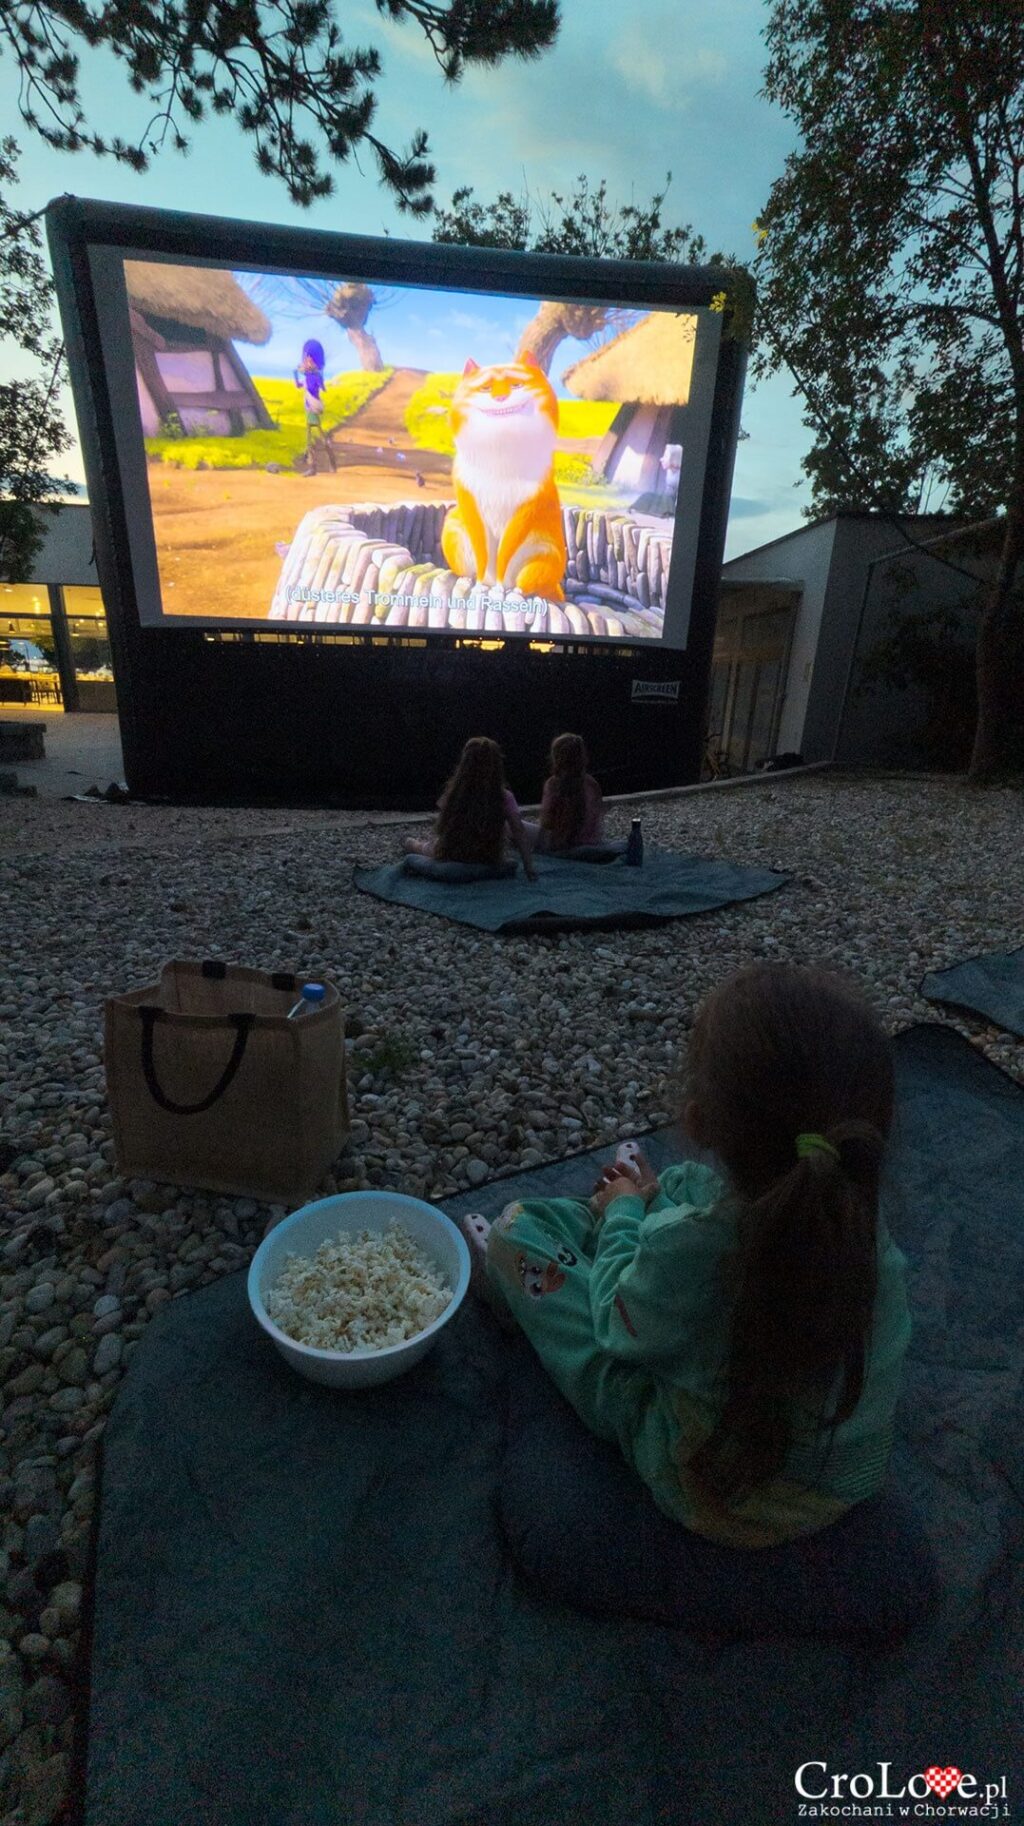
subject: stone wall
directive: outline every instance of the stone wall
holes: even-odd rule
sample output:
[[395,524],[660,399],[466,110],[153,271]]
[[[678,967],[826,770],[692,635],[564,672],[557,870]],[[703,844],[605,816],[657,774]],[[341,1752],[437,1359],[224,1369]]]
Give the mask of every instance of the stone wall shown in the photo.
[[396,503],[388,507],[371,505],[349,508],[346,513],[353,526],[372,539],[405,547],[411,555],[411,562],[431,562],[439,566],[444,563],[441,547],[441,534],[445,518],[453,503],[449,502],[419,501],[410,503]]
[[569,559],[566,586],[568,594],[578,594],[573,584],[602,600],[614,601],[628,612],[642,613],[655,609],[664,614],[672,540],[623,513],[566,506],[562,512]]
[[662,632],[669,542],[623,515],[570,507],[563,509],[568,558],[564,603],[537,596],[525,598],[519,590],[474,584],[447,569],[440,548],[441,531],[450,503],[414,502],[383,506],[320,507],[305,515],[289,548],[269,613],[272,619],[327,625],[387,629],[414,629],[617,638],[658,638]]

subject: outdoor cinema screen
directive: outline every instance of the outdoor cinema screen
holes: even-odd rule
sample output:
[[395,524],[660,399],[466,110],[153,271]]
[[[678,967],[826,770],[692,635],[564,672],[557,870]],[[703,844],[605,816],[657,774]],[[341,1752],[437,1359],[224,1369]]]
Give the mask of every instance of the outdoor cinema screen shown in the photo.
[[121,366],[121,395],[133,424],[118,429],[141,621],[147,626],[291,624],[382,635],[446,634],[686,645],[721,319],[707,307],[670,308],[549,298],[284,271],[251,270],[104,250],[103,344],[108,372]]

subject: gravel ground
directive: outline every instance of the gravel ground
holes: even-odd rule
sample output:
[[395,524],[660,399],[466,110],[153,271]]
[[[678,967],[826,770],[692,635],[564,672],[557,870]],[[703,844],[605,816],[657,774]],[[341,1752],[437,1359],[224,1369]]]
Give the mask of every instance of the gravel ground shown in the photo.
[[[152,981],[165,958],[215,955],[335,980],[347,1005],[354,1123],[350,1145],[324,1190],[382,1184],[437,1199],[476,1184],[488,1210],[487,1179],[636,1132],[674,1115],[674,1084],[695,1005],[705,990],[742,963],[762,957],[837,965],[856,972],[890,1028],[939,1016],[916,993],[921,974],[972,953],[1022,944],[1021,794],[969,791],[956,781],[817,777],[656,802],[642,808],[648,841],[791,871],[792,884],[772,896],[649,932],[502,941],[376,901],[353,890],[351,864],[384,860],[398,851],[402,822],[353,813],[188,810],[0,800],[0,1144],[0,1383],[0,1503],[4,1529],[0,1551],[0,1811],[11,1826],[46,1826],[62,1817],[84,1684],[79,1626],[94,1510],[95,1453],[107,1413],[149,1317],[165,1303],[247,1264],[272,1208],[119,1178],[113,1156],[101,1060],[102,1000],[106,991]],[[952,1021],[995,1062],[1024,1083],[1024,1044],[976,1020]],[[611,834],[626,832],[631,807],[612,810]]]

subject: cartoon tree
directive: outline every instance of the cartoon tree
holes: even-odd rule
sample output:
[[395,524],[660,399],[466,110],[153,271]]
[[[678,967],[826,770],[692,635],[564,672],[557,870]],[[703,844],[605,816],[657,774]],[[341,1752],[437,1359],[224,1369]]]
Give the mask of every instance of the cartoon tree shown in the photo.
[[384,363],[375,337],[366,328],[367,319],[379,301],[376,293],[368,285],[357,283],[344,283],[335,288],[325,306],[326,314],[344,329],[357,352],[362,369],[369,372],[377,372],[383,369]]
[[521,335],[516,352],[518,360],[530,355],[545,373],[549,373],[554,354],[563,340],[570,338],[585,342],[609,329],[623,314],[608,306],[582,304],[565,301],[549,301],[542,304]]
[[357,283],[302,276],[240,274],[235,275],[253,302],[282,319],[302,320],[308,317],[310,304],[344,329],[357,352],[363,371],[380,372],[385,365],[376,339],[366,326],[371,311],[385,309],[393,300],[394,292]]

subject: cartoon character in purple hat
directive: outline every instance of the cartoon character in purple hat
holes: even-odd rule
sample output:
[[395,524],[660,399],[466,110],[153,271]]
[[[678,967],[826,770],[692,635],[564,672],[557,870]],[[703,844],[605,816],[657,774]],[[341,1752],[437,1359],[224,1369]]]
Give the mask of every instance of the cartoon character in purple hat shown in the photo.
[[322,423],[324,410],[325,360],[323,345],[317,339],[309,339],[303,346],[299,367],[294,372],[295,383],[303,392],[306,426],[306,465],[308,473],[312,473],[315,467],[314,445],[318,442],[329,448],[323,435]]

